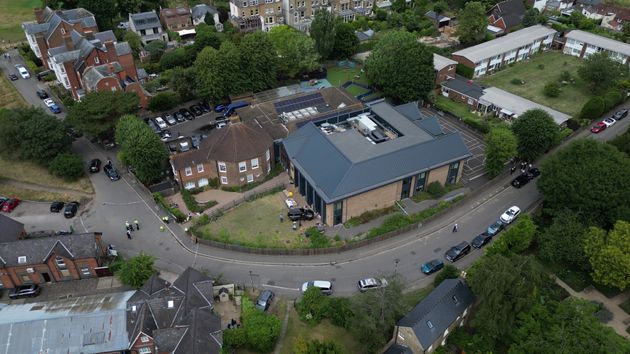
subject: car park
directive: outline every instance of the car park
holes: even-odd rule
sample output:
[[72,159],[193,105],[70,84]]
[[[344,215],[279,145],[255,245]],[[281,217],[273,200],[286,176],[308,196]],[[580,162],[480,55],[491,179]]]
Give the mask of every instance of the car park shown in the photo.
[[532,167],[525,172],[521,174],[513,180],[512,179],[511,185],[516,188],[520,188],[528,183],[532,180],[540,175],[540,171],[538,168]]
[[119,180],[120,178],[120,176],[117,170],[111,165],[108,164],[103,167],[103,170],[110,180],[115,181]]
[[444,263],[442,260],[438,259],[433,259],[432,261],[426,262],[421,265],[421,271],[425,274],[431,274],[437,271],[438,271],[444,267]]
[[517,218],[521,211],[519,207],[517,206],[512,206],[503,213],[500,217],[500,221],[505,224],[509,224],[515,220]]
[[154,120],[155,124],[161,129],[167,129],[168,127],[167,123],[166,123],[162,117],[155,117]]
[[164,118],[166,122],[170,125],[174,125],[177,124],[177,120],[170,114],[167,113]]
[[75,216],[77,212],[79,207],[79,203],[77,202],[66,203],[64,210],[64,217],[67,218],[71,218]]
[[465,241],[464,241],[459,244],[450,248],[445,254],[445,258],[451,262],[455,262],[460,259],[462,258],[471,251],[471,247],[469,243]]
[[181,108],[179,112],[185,117],[185,119],[189,120],[193,120],[194,118],[194,117],[191,112],[187,109],[185,108]]
[[45,99],[49,98],[49,96],[45,90],[41,89],[36,91],[37,96],[41,99]]
[[42,289],[36,284],[27,284],[25,285],[19,285],[12,289],[9,294],[9,299],[18,299],[28,297],[34,297],[39,295]]
[[8,77],[11,81],[15,81],[19,79],[19,77],[15,74],[9,74]]
[[490,235],[491,236],[493,236],[497,234],[505,228],[505,224],[499,220],[498,220],[488,227],[486,233]]
[[288,218],[293,221],[302,220],[311,220],[313,219],[315,215],[313,210],[304,208],[290,208],[288,212],[287,213]]
[[378,278],[368,278],[358,281],[357,286],[360,292],[364,292],[369,290],[387,287],[388,283],[386,279],[384,278],[376,279]]
[[173,114],[177,122],[180,123],[185,122],[186,120],[184,116],[181,112],[177,111],[178,112],[174,112]]
[[613,118],[616,120],[620,120],[624,118],[628,115],[628,109],[621,109],[613,114],[612,118]]
[[197,105],[193,105],[189,107],[189,109],[193,114],[195,116],[199,116],[203,114],[203,112],[200,107],[197,106]]
[[100,171],[101,165],[101,160],[99,159],[92,159],[89,164],[89,171],[92,173],[96,173]]
[[187,141],[181,141],[179,144],[179,148],[180,152],[185,152],[190,150],[190,143]]
[[594,133],[599,133],[607,128],[607,125],[602,121],[601,121],[592,126],[591,128],[591,132]]
[[28,79],[30,78],[30,74],[26,68],[21,64],[14,65],[18,71],[18,72],[23,79]]
[[256,301],[255,307],[260,310],[263,311],[267,311],[270,306],[272,301],[274,297],[274,293],[270,290],[263,290],[259,296],[258,297]]
[[16,197],[14,197],[6,200],[2,205],[2,212],[9,213],[13,211],[20,203],[20,199]]
[[480,249],[491,241],[492,237],[492,236],[487,233],[482,233],[474,238],[471,242],[472,247],[479,249]]
[[328,281],[310,281],[302,284],[301,289],[302,293],[306,292],[306,290],[310,287],[314,287],[319,288],[324,295],[332,295],[333,292],[332,283]]

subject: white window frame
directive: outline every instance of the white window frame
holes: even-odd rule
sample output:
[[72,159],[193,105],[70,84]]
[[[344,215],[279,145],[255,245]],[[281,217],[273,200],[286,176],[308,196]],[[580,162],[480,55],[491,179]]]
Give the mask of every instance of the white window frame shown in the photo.
[[92,272],[91,274],[90,269],[88,266],[84,266],[80,268],[80,269],[82,276],[92,276]]
[[184,188],[188,190],[188,189],[192,189],[196,187],[196,186],[195,182],[190,181],[185,183]]
[[253,158],[255,159],[251,159],[251,168],[254,169],[258,169],[259,167],[259,159],[257,158]]
[[225,162],[218,162],[218,166],[219,172],[223,172],[223,173],[227,172],[227,167]]
[[269,148],[266,152],[266,161],[269,161],[270,159],[270,152]]
[[243,162],[239,162],[239,172],[246,172],[247,170],[246,161],[241,161]]
[[141,354],[148,354],[152,353],[152,349],[149,347],[142,347],[138,349],[138,353]]
[[247,177],[247,183],[252,183],[254,181],[254,177],[253,174],[248,174]]
[[228,180],[226,176],[221,176],[221,184],[228,184]]
[[198,173],[202,173],[204,172],[204,168],[203,164],[197,164],[197,171]]
[[193,172],[192,171],[192,167],[185,167],[185,176],[192,176]]
[[197,184],[199,187],[203,187],[209,185],[209,180],[206,178],[203,178],[199,179]]

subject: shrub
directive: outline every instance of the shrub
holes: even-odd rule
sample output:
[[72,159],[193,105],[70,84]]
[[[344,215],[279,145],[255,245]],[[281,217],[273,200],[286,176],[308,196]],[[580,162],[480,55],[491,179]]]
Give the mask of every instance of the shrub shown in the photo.
[[463,117],[462,121],[466,124],[474,129],[475,129],[484,134],[488,133],[490,129],[490,125],[486,120],[478,119],[473,119],[470,117],[465,116],[467,117]]
[[348,227],[352,227],[360,225],[368,222],[381,216],[386,215],[394,211],[394,207],[391,206],[386,208],[378,209],[367,211],[358,216],[352,218],[345,222],[344,226]]
[[574,131],[578,130],[580,127],[581,126],[579,122],[574,118],[570,118],[570,119],[566,121],[566,126],[570,129]]
[[539,70],[544,70],[545,67],[544,64],[540,64],[537,66]]
[[315,287],[309,287],[304,293],[303,297],[296,305],[296,310],[301,320],[311,324],[318,324],[327,311],[329,299],[323,295],[319,288]]
[[524,83],[525,82],[521,79],[517,78],[513,78],[511,81],[511,84],[516,85],[523,85]]
[[188,218],[184,214],[179,208],[168,205],[166,201],[163,196],[159,193],[155,192],[157,193],[153,193],[153,195],[154,201],[160,205],[171,214],[175,217],[178,222],[182,222],[186,220]]
[[560,86],[557,82],[553,81],[549,82],[544,86],[543,91],[544,95],[548,97],[558,97],[560,94]]
[[460,63],[458,63],[456,69],[456,73],[469,79],[472,79],[474,74],[474,69],[466,66]]
[[149,105],[149,110],[156,112],[165,111],[170,109],[176,106],[180,103],[180,97],[177,93],[171,92],[163,92],[156,95],[150,100]]
[[604,113],[605,109],[605,104],[604,100],[600,97],[596,96],[587,101],[582,108],[579,114],[580,119],[583,119],[591,121],[597,119]]
[[[570,73],[571,72],[564,70],[566,71],[562,71],[560,75],[560,81],[570,82],[572,81],[572,77]],[[566,65],[566,62],[565,63]]]
[[226,349],[230,350],[234,350],[245,345],[247,341],[247,337],[244,328],[234,328],[232,329],[227,329],[223,331],[223,345]]
[[78,179],[84,175],[84,168],[83,161],[81,157],[75,154],[71,153],[60,153],[50,162],[49,167],[49,172],[54,175],[63,178],[64,180],[73,181]]
[[445,266],[442,270],[438,272],[435,278],[433,284],[435,288],[445,280],[448,279],[454,279],[458,277],[460,272],[459,269],[454,266],[449,264]]
[[623,102],[624,98],[620,90],[616,89],[611,89],[605,93],[603,97],[605,104],[605,111],[612,109],[620,103]]
[[329,298],[328,305],[326,309],[326,317],[330,319],[332,323],[336,326],[344,328],[349,329],[351,319],[353,315],[349,298],[339,297],[335,297],[333,298]]
[[311,248],[324,248],[331,247],[331,241],[326,235],[319,231],[318,231],[316,227],[309,227],[305,232],[305,236],[309,238],[311,244]]
[[427,186],[427,190],[426,190],[429,195],[434,198],[438,198],[442,196],[446,193],[446,189],[445,188],[440,182],[436,181],[434,181]]
[[182,198],[188,210],[195,213],[199,213],[204,211],[218,204],[219,203],[213,200],[203,204],[199,204],[193,196],[190,191],[182,188],[181,192]]

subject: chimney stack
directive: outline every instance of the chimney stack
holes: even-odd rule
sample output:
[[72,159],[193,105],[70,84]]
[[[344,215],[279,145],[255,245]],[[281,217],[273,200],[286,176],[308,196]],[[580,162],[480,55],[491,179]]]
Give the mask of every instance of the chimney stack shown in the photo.
[[117,55],[114,42],[110,40],[108,40],[104,43],[107,53],[107,57],[109,62],[112,62],[117,61],[118,56]]

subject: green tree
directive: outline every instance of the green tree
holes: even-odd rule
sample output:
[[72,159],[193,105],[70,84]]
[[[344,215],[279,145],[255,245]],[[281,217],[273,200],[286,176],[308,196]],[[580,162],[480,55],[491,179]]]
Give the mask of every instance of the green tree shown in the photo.
[[253,303],[248,298],[243,298],[242,305],[242,320],[246,335],[248,348],[257,353],[264,353],[271,352],[274,348],[281,329],[281,322],[277,317],[255,309]]
[[500,254],[505,256],[509,256],[512,254],[520,254],[526,251],[530,246],[536,234],[536,226],[529,215],[525,214],[520,217],[514,224],[514,225],[505,231],[493,244],[488,247],[487,252],[488,255]]
[[176,106],[180,103],[181,99],[177,93],[173,92],[161,92],[156,95],[150,99],[148,109],[154,112],[159,112],[163,111],[168,110]]
[[512,125],[512,129],[518,140],[518,150],[519,156],[527,161],[533,161],[558,143],[560,131],[559,127],[548,113],[541,109],[533,109],[527,111],[514,121]]
[[138,109],[139,99],[137,95],[133,93],[124,93],[120,91],[105,91],[101,92],[92,92],[87,94],[80,102],[76,102],[69,110],[66,121],[70,125],[92,137],[100,137],[114,128],[116,121],[121,115],[134,113]]
[[579,216],[574,213],[567,210],[562,210],[554,217],[551,225],[538,234],[537,239],[539,250],[538,254],[541,259],[551,262],[562,264],[567,264],[577,268],[588,269],[588,260],[584,251],[584,239],[587,229]]
[[552,215],[556,215],[561,211],[566,209],[578,215],[587,224],[611,226],[615,221],[629,215],[628,210],[630,203],[630,181],[627,177],[630,173],[630,160],[627,156],[610,145],[590,139],[581,139],[571,143],[543,161],[541,165],[541,176],[538,181],[538,187],[545,197],[545,209]]
[[408,102],[426,97],[434,89],[435,75],[432,52],[424,45],[418,42],[415,35],[408,32],[398,31],[387,32],[382,36],[367,59],[365,68],[370,84],[382,89],[385,95],[399,102]]
[[330,58],[334,48],[336,35],[335,17],[333,13],[323,8],[315,10],[313,20],[310,29],[310,36],[315,42],[315,48],[321,58],[326,59]]
[[78,6],[87,10],[91,12],[96,20],[99,30],[103,31],[112,29],[112,25],[114,17],[118,14],[117,7],[113,4],[109,2],[100,0],[78,0]]
[[177,67],[186,67],[190,65],[189,58],[186,54],[185,48],[181,47],[167,52],[162,55],[159,61],[160,66],[162,70],[171,69]]
[[227,93],[225,89],[222,74],[219,69],[221,60],[219,51],[211,47],[206,47],[198,55],[194,65],[197,78],[197,90],[200,96],[211,101],[216,102],[220,101]]
[[276,87],[277,83],[278,59],[274,47],[269,38],[267,33],[262,31],[257,31],[252,33],[245,35],[239,44],[241,56],[241,71],[245,80],[244,85],[244,91],[248,91],[257,92]]
[[276,49],[279,59],[279,72],[284,75],[290,77],[294,77],[300,73],[309,72],[316,69],[319,65],[319,56],[315,48],[315,44],[314,40],[310,38],[303,33],[286,25],[273,27],[269,33],[269,38]]
[[349,58],[356,53],[359,43],[359,41],[354,32],[354,29],[351,24],[343,21],[337,20],[335,23],[335,35],[333,51],[333,56],[338,59],[345,59]]
[[593,271],[591,274],[594,280],[599,283],[605,285],[615,287],[621,290],[627,290],[630,286],[630,223],[621,220],[616,222],[613,229],[607,232],[599,228],[591,227],[585,235],[584,249]]
[[157,271],[154,266],[155,257],[142,252],[138,255],[128,259],[121,264],[117,274],[122,283],[137,289],[141,287],[151,276],[157,273]]
[[437,13],[437,14],[441,14],[445,13],[448,9],[448,4],[444,1],[438,1],[433,4],[433,11]]
[[444,267],[444,268],[438,272],[433,282],[433,286],[436,287],[444,281],[444,280],[449,279],[454,279],[458,278],[460,274],[460,270],[456,267],[453,265],[449,264],[445,266]]
[[583,106],[580,112],[579,116],[581,119],[591,121],[599,118],[604,113],[605,109],[605,102],[601,97],[597,96],[588,100]]
[[116,126],[116,141],[120,147],[120,151],[123,157],[123,163],[134,168],[136,175],[141,182],[148,184],[160,179],[160,175],[164,168],[168,153],[159,138],[143,121],[132,115],[127,115],[120,118]]
[[185,68],[177,67],[173,69],[173,73],[170,79],[169,84],[172,89],[179,94],[179,97],[183,103],[194,98],[195,82],[196,77],[195,73],[195,69],[192,67]]
[[213,27],[215,26],[215,22],[214,17],[212,14],[206,14],[204,18],[204,23],[208,25],[209,26]]
[[49,165],[49,172],[53,175],[60,177],[68,181],[74,181],[84,176],[84,164],[82,158],[78,155],[71,153],[61,153],[52,159]]
[[165,42],[161,40],[154,40],[146,45],[144,49],[149,53],[151,62],[155,63],[159,62],[162,56],[165,52],[167,46]]
[[630,157],[630,130],[626,130],[626,132],[618,136],[612,140],[608,142],[610,144],[614,146],[620,151],[626,154],[626,156]]
[[123,40],[127,42],[131,48],[133,53],[134,58],[138,58],[139,54],[142,49],[142,42],[140,36],[136,33],[133,31],[129,30],[127,31],[126,31],[123,37]]
[[216,31],[216,30],[213,26],[209,26],[206,24],[201,24],[196,27],[195,43],[194,45],[198,52],[207,47],[211,47],[215,49],[219,49],[222,42],[222,35]]
[[625,24],[622,28],[622,37],[626,43],[630,37],[630,25]]
[[481,2],[467,2],[464,8],[460,11],[459,20],[456,33],[461,43],[466,44],[471,44],[479,42],[485,38],[488,22],[484,6]]
[[531,7],[533,8],[528,9],[525,14],[522,21],[523,27],[529,27],[538,24],[542,24],[546,21],[546,17],[540,14],[540,12],[538,9]]
[[628,78],[628,68],[623,64],[610,58],[609,57],[606,52],[600,52],[588,56],[578,69],[579,76],[586,82],[593,93],[601,93],[614,86],[620,81]]
[[497,175],[503,170],[506,163],[517,155],[517,148],[518,144],[517,139],[512,130],[504,126],[497,126],[492,128],[486,137],[486,148],[485,153],[486,157],[485,166],[486,170],[491,178]]
[[304,293],[303,298],[297,303],[296,308],[299,315],[302,320],[311,324],[316,324],[320,322],[325,313],[328,306],[328,298],[323,295],[320,289],[316,287],[309,287]]
[[241,71],[241,54],[239,49],[233,42],[227,41],[222,43],[219,50],[220,60],[220,67],[222,78],[224,81],[224,85],[227,95],[234,94],[239,94],[244,91],[245,83],[244,85],[245,80]]

